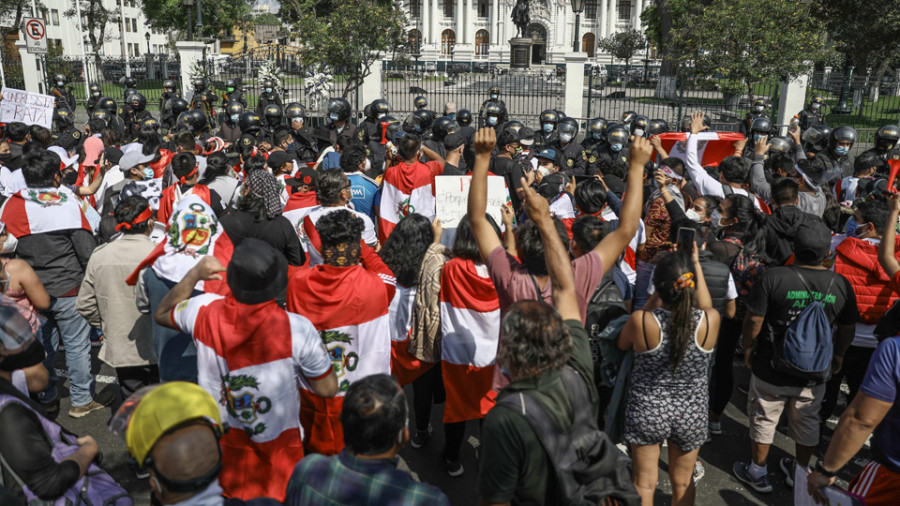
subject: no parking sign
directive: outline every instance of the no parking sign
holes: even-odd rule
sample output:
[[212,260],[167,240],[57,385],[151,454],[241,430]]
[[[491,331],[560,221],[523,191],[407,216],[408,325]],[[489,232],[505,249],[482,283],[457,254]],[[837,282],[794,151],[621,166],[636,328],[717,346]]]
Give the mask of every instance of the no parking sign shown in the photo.
[[47,54],[47,46],[46,27],[43,19],[37,18],[23,18],[23,29],[25,37],[27,52],[33,54]]

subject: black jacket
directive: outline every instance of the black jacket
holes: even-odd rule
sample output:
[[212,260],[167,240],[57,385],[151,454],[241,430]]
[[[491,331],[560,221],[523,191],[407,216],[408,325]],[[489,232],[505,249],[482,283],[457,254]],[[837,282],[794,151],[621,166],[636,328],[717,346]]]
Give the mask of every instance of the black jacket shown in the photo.
[[805,223],[823,221],[819,216],[803,212],[796,206],[783,206],[777,208],[768,218],[765,225],[767,262],[772,266],[784,265],[787,260],[793,255],[793,240],[799,227]]
[[713,253],[704,249],[699,252],[700,263],[704,278],[708,288],[714,307],[724,317],[727,300],[728,281],[730,274],[730,267],[723,263],[713,260]]

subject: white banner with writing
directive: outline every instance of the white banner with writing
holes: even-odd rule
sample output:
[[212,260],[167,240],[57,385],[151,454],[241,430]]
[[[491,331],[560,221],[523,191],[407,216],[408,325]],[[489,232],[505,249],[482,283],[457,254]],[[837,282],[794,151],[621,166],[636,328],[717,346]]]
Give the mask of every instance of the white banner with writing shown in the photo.
[[27,91],[4,87],[0,93],[2,93],[2,101],[0,101],[0,123],[20,122],[30,125],[38,125],[51,129],[55,101],[54,97]]
[[[436,215],[441,221],[443,228],[447,229],[456,228],[460,220],[467,212],[467,207],[471,176],[436,176],[435,181]],[[500,207],[510,203],[510,198],[503,176],[488,176],[487,213],[494,218],[498,225],[502,223],[500,211]]]

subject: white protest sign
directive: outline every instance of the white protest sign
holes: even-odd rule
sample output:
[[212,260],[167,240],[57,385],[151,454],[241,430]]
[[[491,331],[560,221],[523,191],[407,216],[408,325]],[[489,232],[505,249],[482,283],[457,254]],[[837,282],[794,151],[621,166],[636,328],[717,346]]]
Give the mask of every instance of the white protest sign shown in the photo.
[[[471,176],[436,176],[435,181],[436,215],[441,221],[443,228],[456,228],[461,218],[466,214]],[[506,187],[504,178],[500,176],[488,176],[487,213],[494,218],[498,225],[501,223],[500,207],[510,203],[510,198]]]
[[0,102],[0,123],[20,122],[30,125],[38,125],[51,129],[55,98],[51,96],[5,87],[0,92],[3,98]]

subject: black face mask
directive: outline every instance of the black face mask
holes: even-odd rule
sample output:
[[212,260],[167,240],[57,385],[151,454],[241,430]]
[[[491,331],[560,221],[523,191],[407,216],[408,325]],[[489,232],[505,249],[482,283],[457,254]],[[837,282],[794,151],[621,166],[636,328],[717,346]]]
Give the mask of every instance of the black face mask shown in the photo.
[[0,371],[11,372],[17,370],[22,369],[36,365],[43,361],[45,357],[45,351],[41,343],[34,339],[25,350],[19,353],[0,358]]
[[66,169],[62,174],[62,184],[73,185],[75,184],[77,180],[78,174],[75,170],[71,169]]
[[0,163],[8,163],[11,159],[13,154],[9,153],[2,153],[4,154],[0,154]]

